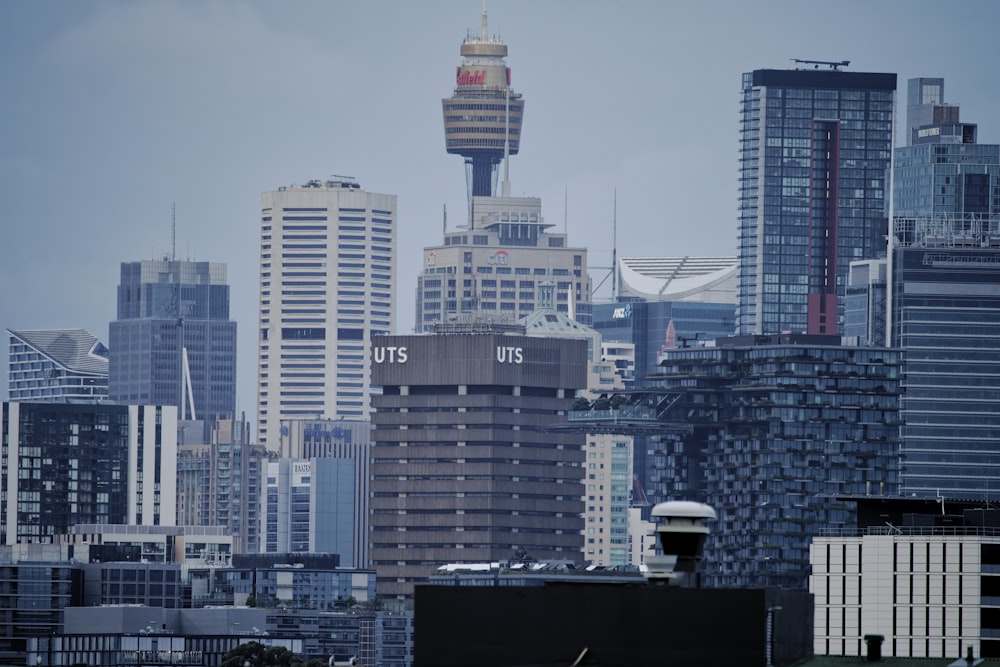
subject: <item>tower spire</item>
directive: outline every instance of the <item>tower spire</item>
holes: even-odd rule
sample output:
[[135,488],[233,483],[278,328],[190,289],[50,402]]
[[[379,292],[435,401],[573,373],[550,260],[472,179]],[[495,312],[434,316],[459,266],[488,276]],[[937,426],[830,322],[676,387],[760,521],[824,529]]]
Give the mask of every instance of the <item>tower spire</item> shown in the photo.
[[488,41],[487,16],[487,0],[483,0],[482,7],[482,15],[481,24],[480,41]]

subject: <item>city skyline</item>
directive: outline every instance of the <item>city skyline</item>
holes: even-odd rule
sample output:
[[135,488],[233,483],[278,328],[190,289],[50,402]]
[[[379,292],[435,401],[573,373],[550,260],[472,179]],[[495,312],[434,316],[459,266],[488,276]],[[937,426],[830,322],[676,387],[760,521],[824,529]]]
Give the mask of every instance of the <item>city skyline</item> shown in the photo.
[[[0,326],[16,329],[83,327],[106,341],[119,262],[163,257],[172,247],[171,204],[175,203],[177,256],[229,264],[233,317],[240,325],[237,409],[254,419],[259,195],[275,186],[343,172],[355,176],[371,190],[399,196],[400,248],[397,270],[397,334],[414,328],[407,293],[421,267],[420,248],[439,239],[445,205],[450,231],[463,222],[466,190],[462,163],[442,150],[441,99],[452,93],[457,44],[480,25],[481,3],[373,4],[298,3],[292,9],[257,2],[52,4],[10,4],[3,7],[3,73],[9,84],[0,167],[8,216],[0,245],[0,277],[22,289],[0,303]],[[755,5],[724,3],[679,7],[642,2],[609,8],[605,2],[491,3],[488,28],[508,45],[513,87],[532,102],[524,127],[525,147],[509,167],[513,196],[541,196],[543,215],[588,251],[595,286],[611,263],[611,219],[617,217],[619,255],[732,255],[736,244],[737,127],[734,121],[743,71],[794,67],[793,58],[851,60],[849,71],[894,71],[900,79],[937,75],[948,80],[949,100],[962,105],[964,116],[982,121],[979,143],[999,143],[1000,124],[988,122],[1000,104],[1000,87],[989,87],[992,50],[991,28],[1000,18],[1000,7],[984,1],[962,5],[971,21],[945,26],[931,2],[846,3],[819,25],[819,9],[784,1]],[[906,101],[897,95],[897,146]]]

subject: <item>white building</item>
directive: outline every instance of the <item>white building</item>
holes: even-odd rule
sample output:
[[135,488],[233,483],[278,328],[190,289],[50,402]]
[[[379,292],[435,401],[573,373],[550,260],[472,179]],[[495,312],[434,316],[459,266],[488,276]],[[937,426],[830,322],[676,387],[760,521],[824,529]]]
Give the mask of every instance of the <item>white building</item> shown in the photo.
[[395,331],[396,196],[367,192],[352,178],[334,176],[327,180],[313,180],[302,186],[290,186],[262,194],[260,277],[260,318],[258,352],[258,443],[276,450],[285,420],[318,419],[367,419],[370,409],[370,366],[369,337]]
[[555,292],[553,310],[587,325],[592,323],[591,280],[587,272],[587,248],[568,246],[568,234],[552,232],[541,214],[541,199],[525,197],[477,197],[473,198],[471,224],[460,226],[459,231],[446,231],[443,245],[424,247],[423,269],[417,283],[415,328],[417,332],[433,331],[435,323],[460,321],[477,314],[499,322],[512,323],[541,308],[541,284],[554,282]]
[[[997,510],[965,509],[963,514],[919,515],[920,521],[907,521],[917,513],[893,516],[889,510],[875,518],[882,523],[859,521],[864,527],[859,533],[815,537],[810,549],[810,591],[814,597],[814,652],[818,655],[864,656],[868,651],[866,636],[882,636],[881,655],[888,657],[955,658],[967,656],[970,649],[975,657],[1000,657],[1000,527],[995,527]],[[932,499],[923,501],[929,506],[939,504]]]

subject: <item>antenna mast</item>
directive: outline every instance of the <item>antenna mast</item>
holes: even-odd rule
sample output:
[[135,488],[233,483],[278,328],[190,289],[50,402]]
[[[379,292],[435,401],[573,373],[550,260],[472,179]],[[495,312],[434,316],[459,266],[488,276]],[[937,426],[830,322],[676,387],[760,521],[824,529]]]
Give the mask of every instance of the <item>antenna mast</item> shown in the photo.
[[613,214],[613,235],[612,258],[612,284],[611,289],[613,301],[617,295],[616,288],[617,260],[616,261],[617,253],[617,191],[615,187],[614,193]]
[[171,261],[176,260],[176,206],[175,202],[172,202],[171,209],[171,255],[170,257]]

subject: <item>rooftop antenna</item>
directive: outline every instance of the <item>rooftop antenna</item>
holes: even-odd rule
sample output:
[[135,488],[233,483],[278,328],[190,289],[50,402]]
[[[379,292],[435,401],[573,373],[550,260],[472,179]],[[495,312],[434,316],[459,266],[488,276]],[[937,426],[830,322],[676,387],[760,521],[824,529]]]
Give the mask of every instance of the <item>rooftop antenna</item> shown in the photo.
[[482,7],[482,15],[481,26],[480,39],[485,42],[488,38],[487,21],[487,0],[483,0]]
[[447,206],[445,202],[443,205],[443,230],[444,234],[447,234]]
[[568,233],[568,187],[564,186],[564,233]]

